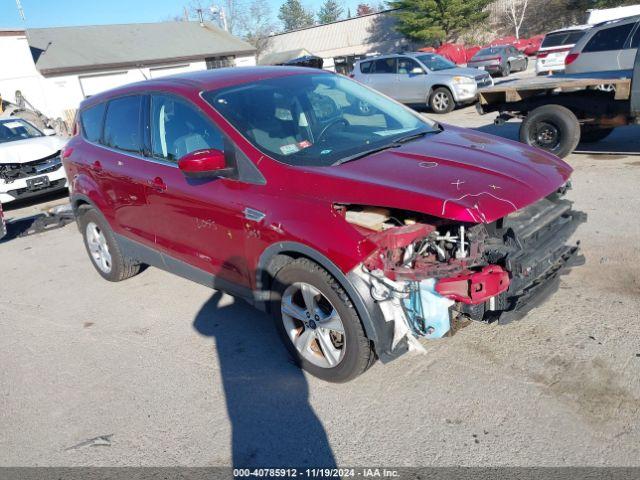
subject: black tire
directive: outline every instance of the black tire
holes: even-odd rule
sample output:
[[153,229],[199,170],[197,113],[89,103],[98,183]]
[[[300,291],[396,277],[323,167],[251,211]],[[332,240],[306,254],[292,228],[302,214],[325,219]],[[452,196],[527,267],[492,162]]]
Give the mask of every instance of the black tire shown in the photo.
[[535,109],[528,113],[520,128],[520,142],[546,150],[560,157],[565,157],[575,149],[580,139],[580,126],[577,117],[568,109],[559,105],[545,105]]
[[[296,364],[309,373],[323,380],[338,383],[346,382],[355,378],[367,370],[374,362],[376,358],[372,345],[367,337],[357,312],[345,291],[336,279],[316,263],[306,258],[300,258],[290,262],[278,271],[274,279],[271,309],[277,330]],[[300,282],[308,284],[314,287],[328,300],[338,313],[344,328],[344,334],[342,346],[345,350],[338,364],[331,368],[315,365],[301,355],[296,348],[286,329],[281,309],[281,301],[286,290],[291,286]]]
[[[79,215],[78,222],[83,238],[86,249],[92,264],[96,270],[104,279],[114,282],[122,281],[135,275],[140,271],[141,265],[132,259],[128,258],[123,255],[110,227],[104,218],[99,212],[92,208],[85,208],[80,210]],[[107,272],[103,271],[98,265],[91,252],[87,232],[87,226],[91,223],[95,224],[104,236],[111,259],[111,269]]]
[[613,128],[603,128],[591,127],[583,126],[581,130],[580,141],[582,143],[594,143],[604,139],[613,131]]
[[451,112],[455,107],[455,101],[451,92],[448,88],[444,87],[439,87],[434,90],[431,94],[429,98],[429,106],[434,113],[439,114],[443,114]]
[[507,77],[510,75],[511,71],[511,66],[509,62],[508,61],[506,65],[501,71],[501,76],[503,77]]
[[528,68],[529,59],[527,58],[525,58],[525,60],[524,67],[522,71],[526,71]]

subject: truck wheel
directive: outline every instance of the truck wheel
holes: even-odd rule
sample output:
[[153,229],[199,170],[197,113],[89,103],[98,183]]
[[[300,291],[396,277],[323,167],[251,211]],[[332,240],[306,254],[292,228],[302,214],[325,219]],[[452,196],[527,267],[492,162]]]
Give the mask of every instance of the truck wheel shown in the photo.
[[91,208],[89,209],[81,210],[79,216],[79,224],[83,237],[85,246],[93,265],[101,276],[106,280],[114,282],[120,281],[136,275],[140,269],[140,265],[131,259],[124,257],[116,240],[108,224],[100,214],[95,210]]
[[575,115],[568,109],[559,105],[544,105],[533,110],[527,115],[520,128],[520,141],[529,145],[544,149],[560,157],[565,157],[575,149],[580,139],[580,125]]
[[604,139],[613,131],[613,128],[600,128],[583,126],[581,130],[580,143],[594,143]]
[[434,90],[431,95],[429,99],[429,105],[433,112],[439,114],[449,113],[454,109],[455,105],[455,101],[451,93],[448,88],[444,87],[439,87]]
[[272,310],[277,328],[287,348],[298,365],[311,374],[326,381],[335,382],[346,382],[360,375],[372,365],[375,360],[375,355],[370,342],[366,336],[360,319],[346,292],[330,274],[316,263],[306,258],[299,258],[287,264],[276,275],[273,289],[275,297],[272,302]]

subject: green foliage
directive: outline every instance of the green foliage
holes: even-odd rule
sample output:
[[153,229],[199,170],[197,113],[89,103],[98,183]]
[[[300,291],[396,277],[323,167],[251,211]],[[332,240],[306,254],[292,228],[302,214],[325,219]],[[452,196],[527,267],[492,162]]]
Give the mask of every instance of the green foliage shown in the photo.
[[284,4],[282,4],[279,10],[278,17],[282,23],[285,31],[287,31],[314,25],[314,14],[305,9],[300,1],[301,0],[286,0]]
[[336,0],[325,0],[321,6],[319,10],[317,15],[319,24],[324,24],[333,22],[339,20],[343,16],[344,10]]
[[464,29],[484,21],[489,16],[484,7],[490,4],[493,0],[394,0],[389,2],[390,8],[397,8],[402,9],[393,13],[397,18],[396,29],[409,38],[415,40],[433,44],[439,41],[446,41]]

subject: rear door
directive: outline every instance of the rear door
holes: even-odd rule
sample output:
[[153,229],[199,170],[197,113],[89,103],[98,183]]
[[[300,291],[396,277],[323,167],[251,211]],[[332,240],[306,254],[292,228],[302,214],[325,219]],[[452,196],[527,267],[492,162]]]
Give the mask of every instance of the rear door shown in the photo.
[[408,57],[399,57],[397,71],[397,86],[395,90],[396,93],[394,98],[404,103],[424,103],[427,101],[426,96],[427,92],[425,76],[426,72],[424,68],[420,66],[418,62],[412,58]]
[[397,57],[387,57],[385,58],[381,58],[374,61],[372,73],[369,75],[370,79],[369,85],[380,92],[393,98],[397,98],[398,94],[397,75]]

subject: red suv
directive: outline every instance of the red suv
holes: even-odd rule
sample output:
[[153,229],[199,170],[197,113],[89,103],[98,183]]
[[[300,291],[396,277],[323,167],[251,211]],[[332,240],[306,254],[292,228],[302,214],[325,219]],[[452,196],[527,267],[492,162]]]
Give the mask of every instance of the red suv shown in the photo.
[[529,306],[577,256],[577,246],[565,244],[583,218],[563,196],[572,169],[560,159],[541,150],[469,130],[435,123],[390,99],[338,74],[301,68],[267,67],[226,69],[194,73],[133,84],[85,99],[79,110],[77,132],[63,152],[73,206],[90,258],[101,276],[113,282],[134,276],[143,265],[155,266],[242,298],[271,314],[290,352],[304,369],[328,381],[348,381],[363,372],[378,358],[385,362],[410,349],[423,349],[419,337],[438,338],[452,331],[457,319],[508,321]]

